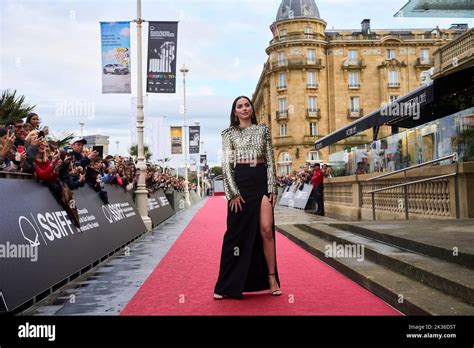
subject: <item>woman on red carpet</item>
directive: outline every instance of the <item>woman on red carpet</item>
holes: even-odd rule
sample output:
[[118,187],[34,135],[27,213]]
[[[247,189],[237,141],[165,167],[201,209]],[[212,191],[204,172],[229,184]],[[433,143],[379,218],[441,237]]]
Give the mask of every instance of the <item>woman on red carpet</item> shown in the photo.
[[235,99],[232,106],[230,117],[230,126],[222,132],[223,151],[222,156],[222,164],[225,196],[228,201],[227,222],[227,229],[224,236],[220,264],[219,276],[214,291],[214,299],[222,299],[228,297],[242,298],[242,292],[255,292],[269,289],[271,295],[277,296],[281,295],[276,259],[274,209],[277,198],[277,185],[274,159],[270,131],[266,124],[257,124],[254,108],[250,99],[244,96],[240,96]]

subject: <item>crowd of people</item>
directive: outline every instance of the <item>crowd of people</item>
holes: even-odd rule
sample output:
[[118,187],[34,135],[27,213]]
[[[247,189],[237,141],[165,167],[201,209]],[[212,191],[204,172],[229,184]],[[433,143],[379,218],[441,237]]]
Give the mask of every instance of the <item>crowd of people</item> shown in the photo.
[[[314,165],[312,165],[308,168],[301,167],[299,171],[294,171],[290,174],[284,175],[279,176],[278,181],[279,186],[285,189],[286,187],[291,186],[296,183],[296,184],[293,188],[295,191],[302,188],[304,184],[311,184],[311,180],[314,174]],[[324,164],[320,167],[324,178],[330,178],[335,176],[333,169],[330,164]]]
[[[4,126],[0,126],[0,171],[27,173],[34,175],[37,180],[50,188],[55,197],[66,207],[71,207],[72,191],[87,185],[93,188],[103,202],[108,205],[108,197],[104,184],[114,184],[133,194],[137,186],[139,173],[132,158],[119,155],[100,157],[98,152],[88,148],[86,139],[79,137],[74,138],[66,148],[59,148],[55,142],[48,139],[49,131],[48,127],[42,127],[40,117],[35,113],[29,113],[25,121],[21,118],[8,120]],[[160,189],[184,192],[185,188],[185,181],[165,172],[161,168],[147,164],[145,182],[149,195]],[[278,177],[279,186],[285,188],[292,185],[295,192],[306,184],[313,184],[312,180],[315,172],[315,165],[308,168],[301,167],[299,171],[295,171],[290,174]],[[320,170],[323,178],[334,177],[333,168],[327,164],[323,164]],[[189,190],[197,190],[197,185],[189,182]]]
[[[55,142],[48,139],[49,131],[48,127],[42,127],[39,116],[35,113],[29,113],[25,121],[19,118],[8,120],[4,126],[0,126],[0,171],[32,174],[41,183],[49,187],[52,193],[70,214],[75,224],[79,224],[77,214],[73,204],[72,191],[88,185],[96,192],[104,204],[108,204],[108,195],[104,184],[114,184],[133,194],[136,188],[138,181],[139,172],[132,158],[126,157],[109,155],[102,158],[99,153],[86,147],[87,141],[81,137],[73,138],[69,145],[60,149]],[[158,189],[184,191],[185,184],[183,180],[162,171],[162,169],[148,164],[144,181],[150,196]],[[189,190],[197,189],[195,184],[189,184]]]
[[283,175],[278,178],[278,183],[285,191],[289,186],[294,193],[299,190],[303,190],[305,184],[312,186],[311,192],[311,196],[314,200],[316,208],[313,214],[324,216],[324,200],[323,196],[324,186],[324,178],[330,178],[335,176],[332,167],[328,164],[323,164],[322,166],[318,163],[314,163],[308,168],[301,167],[299,171],[295,171],[288,175]]

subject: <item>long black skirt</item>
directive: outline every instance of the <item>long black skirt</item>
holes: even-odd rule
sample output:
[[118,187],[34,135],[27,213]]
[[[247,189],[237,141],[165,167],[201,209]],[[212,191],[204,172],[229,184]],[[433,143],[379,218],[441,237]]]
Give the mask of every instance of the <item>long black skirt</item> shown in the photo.
[[[227,229],[224,236],[221,255],[219,276],[213,293],[239,298],[243,296],[242,292],[255,292],[270,289],[268,276],[269,272],[263,249],[263,242],[260,230],[260,213],[261,203],[264,195],[269,196],[267,185],[267,163],[259,163],[251,165],[237,163],[234,172],[236,184],[245,202],[241,204],[243,210],[236,213],[231,210],[228,200],[227,221]],[[274,212],[272,208],[272,228],[273,238],[275,241],[275,225]],[[275,271],[276,281],[280,284],[275,256]]]

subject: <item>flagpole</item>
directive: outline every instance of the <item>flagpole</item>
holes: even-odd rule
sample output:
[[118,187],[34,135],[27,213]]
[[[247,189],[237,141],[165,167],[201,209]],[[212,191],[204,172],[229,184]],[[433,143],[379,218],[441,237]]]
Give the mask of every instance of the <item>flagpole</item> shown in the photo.
[[144,152],[144,116],[143,107],[142,74],[142,23],[143,21],[141,17],[141,0],[137,0],[137,18],[135,21],[137,25],[137,121],[136,127],[137,129],[137,169],[139,169],[139,176],[137,186],[135,193],[135,198],[138,211],[148,231],[152,230],[152,222],[148,215],[148,192],[145,185],[146,167]]

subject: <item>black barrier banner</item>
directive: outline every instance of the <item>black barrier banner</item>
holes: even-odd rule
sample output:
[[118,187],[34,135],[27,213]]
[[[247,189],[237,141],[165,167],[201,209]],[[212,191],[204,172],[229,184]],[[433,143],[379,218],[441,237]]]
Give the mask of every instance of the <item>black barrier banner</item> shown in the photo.
[[174,209],[175,211],[179,211],[185,209],[186,207],[185,198],[185,194],[182,192],[180,192],[174,191]]
[[279,202],[280,205],[288,206],[294,208],[305,209],[306,205],[311,194],[312,189],[312,185],[304,184],[302,191],[296,187],[296,183],[291,186],[286,187]]
[[156,226],[170,217],[175,213],[171,205],[162,189],[161,189],[152,194],[148,201],[148,214],[152,221],[154,226]]
[[190,198],[191,203],[194,204],[198,202],[199,201],[199,197],[195,191],[194,190],[190,190],[189,192]]
[[105,205],[94,190],[87,186],[73,192],[81,224],[80,230],[73,225],[72,221],[47,188],[34,181],[7,179],[1,179],[0,184],[1,197],[9,197],[1,201],[0,248],[0,290],[1,294],[0,305],[4,306],[3,310],[10,311],[63,280],[119,248],[137,236],[143,233],[146,229],[129,195],[121,188],[110,185],[105,186],[110,203]]
[[200,152],[199,143],[200,145],[200,126],[189,126],[189,154],[199,154]]
[[176,79],[177,38],[177,22],[149,22],[148,53],[147,82],[147,93],[175,93]]

